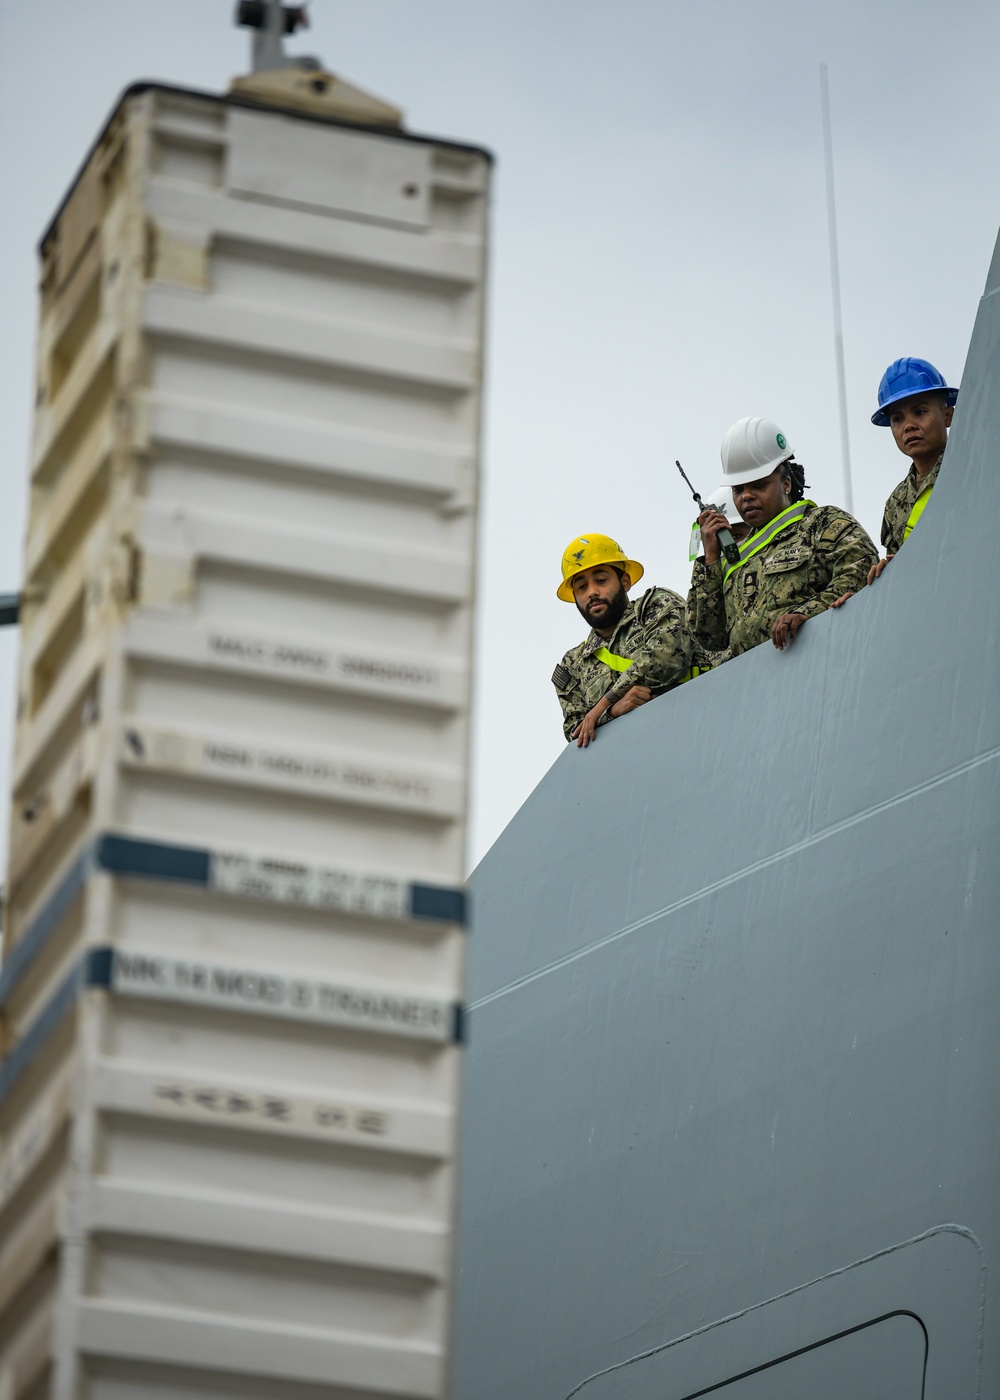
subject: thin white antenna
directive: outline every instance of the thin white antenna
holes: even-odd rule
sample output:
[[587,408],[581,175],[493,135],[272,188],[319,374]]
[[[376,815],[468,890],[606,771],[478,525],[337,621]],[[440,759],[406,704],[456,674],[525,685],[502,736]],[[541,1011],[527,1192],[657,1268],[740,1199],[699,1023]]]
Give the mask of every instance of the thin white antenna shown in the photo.
[[845,505],[848,512],[853,514],[853,501],[847,407],[845,363],[841,303],[831,123],[827,64],[820,63],[820,83],[825,159],[827,204],[835,351],[838,386]]

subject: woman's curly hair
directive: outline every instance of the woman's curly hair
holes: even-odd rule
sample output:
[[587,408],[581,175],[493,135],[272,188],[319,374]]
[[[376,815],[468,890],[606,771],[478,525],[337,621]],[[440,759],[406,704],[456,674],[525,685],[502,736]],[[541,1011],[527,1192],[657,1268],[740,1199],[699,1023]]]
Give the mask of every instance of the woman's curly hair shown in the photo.
[[790,483],[789,490],[789,496],[792,504],[803,499],[807,486],[804,467],[796,461],[793,456],[780,465],[779,470],[788,477]]

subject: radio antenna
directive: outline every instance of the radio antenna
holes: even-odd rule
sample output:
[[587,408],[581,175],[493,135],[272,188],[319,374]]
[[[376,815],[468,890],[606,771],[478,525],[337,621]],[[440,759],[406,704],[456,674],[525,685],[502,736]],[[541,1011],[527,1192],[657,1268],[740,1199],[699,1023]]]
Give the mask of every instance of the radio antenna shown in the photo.
[[820,63],[821,102],[825,160],[826,187],[835,355],[838,388],[845,507],[853,515],[853,501],[848,424],[844,346],[842,320],[832,141],[827,64]]

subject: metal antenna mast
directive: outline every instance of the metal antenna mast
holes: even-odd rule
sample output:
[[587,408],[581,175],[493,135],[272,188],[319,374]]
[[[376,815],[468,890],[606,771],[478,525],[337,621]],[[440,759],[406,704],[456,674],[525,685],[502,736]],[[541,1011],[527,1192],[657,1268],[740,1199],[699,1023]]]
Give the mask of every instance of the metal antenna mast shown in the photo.
[[252,40],[252,60],[254,72],[278,69],[290,66],[290,62],[284,51],[283,41],[284,31],[284,16],[283,7],[279,0],[265,0],[264,9],[264,25],[255,31]]
[[835,351],[838,385],[845,505],[848,512],[853,513],[853,499],[848,426],[845,365],[841,303],[831,124],[827,64],[820,63],[820,81],[825,160],[827,204]]

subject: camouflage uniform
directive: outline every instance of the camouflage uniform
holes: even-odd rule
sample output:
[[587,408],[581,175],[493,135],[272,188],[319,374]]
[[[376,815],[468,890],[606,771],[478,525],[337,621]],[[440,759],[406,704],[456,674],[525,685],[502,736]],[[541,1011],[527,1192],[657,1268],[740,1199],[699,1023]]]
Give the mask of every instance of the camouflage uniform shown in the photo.
[[[634,685],[648,686],[656,697],[677,686],[697,659],[699,664],[708,666],[686,631],[684,601],[673,591],[653,586],[637,600],[629,602],[611,638],[605,639],[592,629],[585,641],[565,654],[553,677],[563,714],[563,727],[566,740],[570,740],[576,727],[598,700],[610,692],[614,704]],[[624,673],[614,670],[593,655],[603,646],[615,655],[631,658],[633,663]],[[606,712],[597,724],[610,723],[611,716]]]
[[[707,669],[716,669],[732,658],[733,654],[729,645],[721,650],[714,650],[710,651],[700,644],[696,642],[701,655],[704,659],[702,663]],[[689,633],[694,641],[694,633],[695,629],[692,620],[693,615],[691,611],[693,599],[690,593],[686,605],[686,611]],[[690,562],[703,569],[705,565],[705,555],[691,556]]]
[[841,594],[864,587],[870,566],[877,561],[877,550],[862,526],[850,515],[835,507],[817,507],[808,501],[805,517],[791,521],[764,547],[726,577],[728,566],[723,559],[712,564],[696,561],[687,604],[689,626],[695,641],[708,650],[730,647],[734,657],[770,639],[770,629],[779,615],[792,612],[812,617],[826,610]]
[[905,526],[918,496],[932,487],[936,481],[943,457],[943,452],[925,477],[919,478],[913,465],[906,477],[892,492],[886,503],[881,530],[881,542],[888,556],[897,553],[904,541]]

